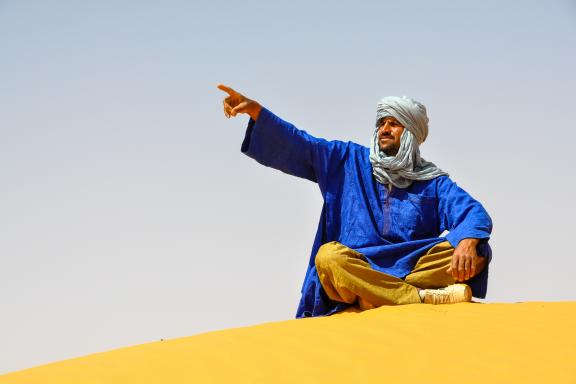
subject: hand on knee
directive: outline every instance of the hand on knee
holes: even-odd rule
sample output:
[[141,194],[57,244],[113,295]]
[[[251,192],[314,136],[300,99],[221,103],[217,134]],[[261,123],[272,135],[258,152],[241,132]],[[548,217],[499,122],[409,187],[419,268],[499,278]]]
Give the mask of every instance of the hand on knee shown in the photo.
[[452,276],[456,282],[461,282],[466,281],[475,276],[483,270],[485,266],[485,258],[477,254],[476,247],[478,243],[478,239],[462,239],[454,251],[451,264],[447,272],[452,275]]

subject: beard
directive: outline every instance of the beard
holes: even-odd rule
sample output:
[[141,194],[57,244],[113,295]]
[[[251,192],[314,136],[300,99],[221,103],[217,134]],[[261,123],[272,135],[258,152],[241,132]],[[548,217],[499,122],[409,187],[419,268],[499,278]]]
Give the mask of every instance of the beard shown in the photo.
[[379,144],[379,149],[383,152],[388,156],[395,156],[398,152],[399,148],[400,147],[391,142],[389,142],[384,144],[380,143]]

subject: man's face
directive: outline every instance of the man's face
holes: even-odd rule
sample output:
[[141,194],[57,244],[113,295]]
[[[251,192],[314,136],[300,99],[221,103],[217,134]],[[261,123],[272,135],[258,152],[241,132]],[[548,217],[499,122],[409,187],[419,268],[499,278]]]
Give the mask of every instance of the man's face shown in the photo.
[[404,130],[404,126],[393,117],[385,117],[380,121],[380,125],[378,129],[378,142],[380,150],[384,152],[389,156],[395,156],[400,148],[400,139],[402,134]]

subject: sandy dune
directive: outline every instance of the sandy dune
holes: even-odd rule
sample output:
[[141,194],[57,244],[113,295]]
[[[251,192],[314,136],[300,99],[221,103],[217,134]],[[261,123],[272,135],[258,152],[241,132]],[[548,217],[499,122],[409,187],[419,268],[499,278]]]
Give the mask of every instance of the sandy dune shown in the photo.
[[512,304],[480,304],[468,303],[434,306],[422,304],[380,308],[359,313],[347,312],[329,317],[286,321],[207,333],[189,337],[135,346],[68,360],[0,376],[0,383],[52,384],[133,383],[293,383],[297,382],[318,383],[356,382],[365,383],[543,383],[576,383],[576,302],[531,302]]

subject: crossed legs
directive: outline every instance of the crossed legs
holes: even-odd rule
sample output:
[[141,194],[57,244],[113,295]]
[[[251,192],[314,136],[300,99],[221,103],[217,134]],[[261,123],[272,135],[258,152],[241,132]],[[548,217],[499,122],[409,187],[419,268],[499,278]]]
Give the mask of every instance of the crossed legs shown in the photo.
[[[420,303],[419,289],[429,289],[442,288],[455,283],[454,278],[447,271],[450,266],[454,248],[447,241],[434,246],[423,256],[419,260],[411,273],[402,279],[374,270],[362,254],[335,241],[333,241],[322,245],[316,255],[315,260],[316,267],[321,284],[330,299],[351,304],[357,301],[361,309],[369,309],[385,305]],[[477,266],[477,274],[483,269],[484,258],[480,258],[482,263]]]

